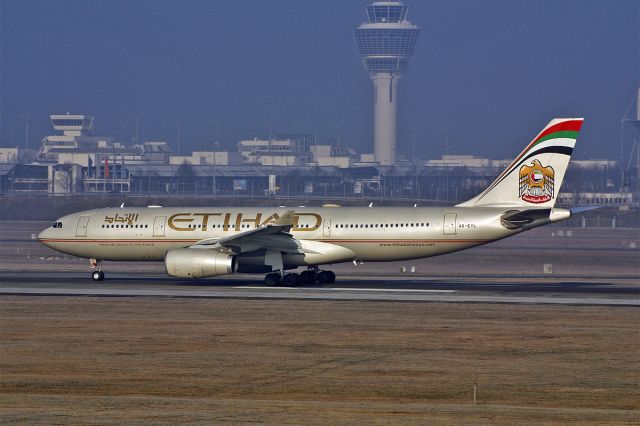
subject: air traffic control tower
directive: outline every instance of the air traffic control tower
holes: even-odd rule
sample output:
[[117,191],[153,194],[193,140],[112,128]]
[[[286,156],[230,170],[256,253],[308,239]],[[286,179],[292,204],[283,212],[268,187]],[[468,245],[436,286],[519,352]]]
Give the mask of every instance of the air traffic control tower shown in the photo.
[[420,31],[418,27],[405,19],[409,8],[399,1],[379,1],[366,6],[369,21],[362,24],[354,30],[355,39],[365,68],[370,74],[374,87],[374,159],[382,165],[394,165],[396,161],[397,115],[397,88],[398,80],[407,69]]

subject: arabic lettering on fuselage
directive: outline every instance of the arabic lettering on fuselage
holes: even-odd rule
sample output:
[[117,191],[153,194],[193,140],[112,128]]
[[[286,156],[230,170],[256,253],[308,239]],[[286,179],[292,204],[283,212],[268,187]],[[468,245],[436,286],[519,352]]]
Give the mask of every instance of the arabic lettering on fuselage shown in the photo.
[[113,216],[105,216],[104,222],[109,223],[126,223],[131,225],[138,220],[139,214],[137,213],[127,213],[123,214],[117,213]]
[[[185,212],[173,214],[169,217],[167,223],[170,228],[177,231],[195,231],[196,228],[205,231],[209,228],[211,222],[215,222],[222,225],[223,230],[233,230],[237,231],[241,230],[243,224],[248,224],[253,227],[257,228],[274,222],[279,219],[278,213],[274,213],[267,216],[262,213],[256,213],[255,217],[244,217],[244,213],[224,213],[220,212],[202,213],[194,213]],[[319,214],[313,213],[295,213],[293,221],[292,231],[303,232],[314,231],[320,228],[322,222],[322,218]]]

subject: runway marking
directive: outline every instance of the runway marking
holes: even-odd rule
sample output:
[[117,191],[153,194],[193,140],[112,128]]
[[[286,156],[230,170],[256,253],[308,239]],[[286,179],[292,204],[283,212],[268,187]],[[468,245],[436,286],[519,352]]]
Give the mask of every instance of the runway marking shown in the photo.
[[303,287],[284,287],[280,286],[276,287],[248,286],[237,286],[233,289],[259,289],[263,290],[267,289],[272,290],[302,290],[325,291],[359,291],[382,292],[405,292],[428,293],[453,293],[459,290],[446,290],[424,289],[384,289],[362,288],[317,288],[311,287],[307,288]]
[[296,287],[291,287],[279,286],[275,287],[249,286],[235,286],[234,289],[260,289],[265,290],[263,289],[278,290],[289,290],[300,289],[302,288]]
[[[371,291],[380,291],[373,289],[355,289],[356,291],[339,291],[335,288],[308,288],[303,291],[270,292],[266,291],[235,291],[203,290],[137,289],[133,290],[127,289],[85,287],[81,288],[50,288],[0,287],[0,295],[71,296],[118,297],[150,297],[217,298],[240,299],[250,298],[261,299],[276,299],[280,298],[296,300],[311,300],[315,299],[332,300],[364,300],[396,302],[400,301],[409,302],[476,303],[531,304],[589,305],[632,306],[636,308],[640,307],[640,299],[635,298],[608,297],[604,298],[543,296],[506,296],[502,295],[482,296],[459,294],[444,294],[422,293],[406,289],[397,289],[402,291],[394,294],[391,289],[377,294]],[[295,290],[300,288],[283,288],[273,287],[273,289]],[[262,290],[270,289],[263,287],[253,287]]]
[[327,290],[342,291],[362,291],[385,292],[411,292],[434,293],[450,293],[457,292],[457,290],[446,290],[424,289],[380,289],[358,288],[331,288]]

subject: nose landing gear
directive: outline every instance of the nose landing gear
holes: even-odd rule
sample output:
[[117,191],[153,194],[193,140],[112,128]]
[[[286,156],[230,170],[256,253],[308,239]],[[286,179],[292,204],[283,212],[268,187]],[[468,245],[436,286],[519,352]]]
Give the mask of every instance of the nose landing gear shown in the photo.
[[91,269],[96,269],[92,272],[91,276],[94,281],[100,281],[104,280],[105,275],[103,271],[102,270],[102,262],[99,260],[94,259],[90,259],[90,265]]
[[100,271],[96,271],[92,272],[92,279],[95,281],[102,281],[104,278],[104,272]]

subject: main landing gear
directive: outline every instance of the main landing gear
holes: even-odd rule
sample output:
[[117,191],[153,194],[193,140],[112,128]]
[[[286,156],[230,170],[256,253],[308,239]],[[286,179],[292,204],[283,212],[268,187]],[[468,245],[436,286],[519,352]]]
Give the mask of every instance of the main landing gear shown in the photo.
[[102,270],[102,262],[99,260],[94,259],[90,259],[90,268],[95,269],[92,273],[91,276],[94,281],[100,281],[104,280],[105,275],[103,271]]
[[336,279],[336,276],[334,272],[327,270],[320,271],[318,267],[313,267],[304,271],[299,274],[295,273],[282,273],[281,271],[271,272],[265,276],[265,285],[270,286],[296,286],[302,284],[310,285],[315,283],[326,284],[334,283]]

